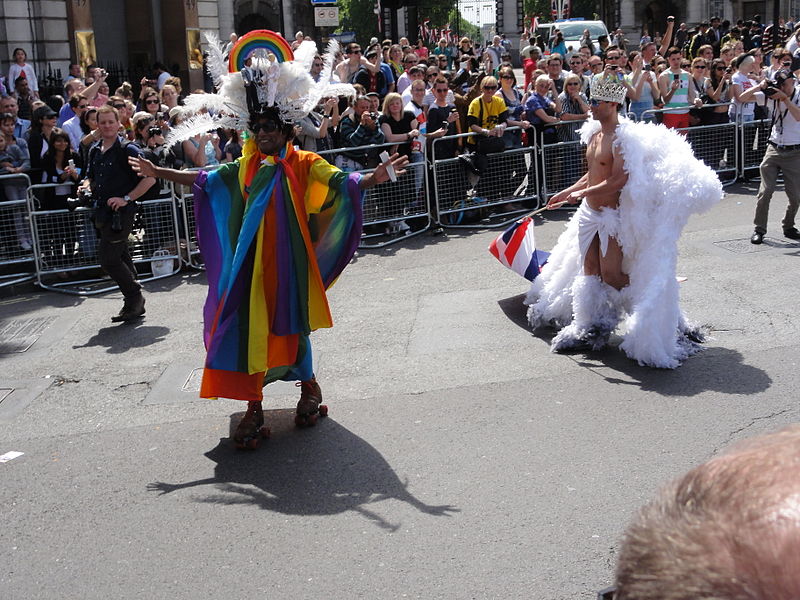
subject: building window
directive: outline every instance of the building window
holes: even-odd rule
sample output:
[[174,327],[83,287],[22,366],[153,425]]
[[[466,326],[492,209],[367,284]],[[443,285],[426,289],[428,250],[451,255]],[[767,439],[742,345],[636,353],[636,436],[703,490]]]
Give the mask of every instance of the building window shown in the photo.
[[[709,0],[709,17],[714,16],[718,16],[721,20],[723,17],[725,0]],[[791,0],[796,1],[798,0]]]

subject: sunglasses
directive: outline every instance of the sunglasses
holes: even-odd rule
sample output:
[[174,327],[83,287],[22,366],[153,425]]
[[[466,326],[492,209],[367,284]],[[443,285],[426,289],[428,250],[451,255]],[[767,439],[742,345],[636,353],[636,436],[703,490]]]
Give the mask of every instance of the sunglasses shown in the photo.
[[482,87],[485,90],[496,90],[498,86],[494,85],[487,85]]
[[448,88],[441,88],[439,89],[438,89],[433,90],[437,93],[446,93],[448,92]]
[[124,104],[115,104],[111,106],[116,109],[119,110],[126,108]]
[[704,65],[696,65],[692,68],[697,69],[702,69],[702,70],[706,69],[706,66]]
[[146,103],[147,105],[160,104],[160,101],[158,100],[147,100]]
[[276,131],[280,128],[280,124],[277,121],[271,120],[256,122],[252,127],[253,134],[256,135],[262,130],[266,133],[270,133]]
[[88,104],[83,104],[85,105],[78,105],[77,108],[82,109],[86,109],[88,108]]
[[503,75],[499,77],[502,79],[513,79],[514,77],[510,75]]
[[566,84],[568,86],[578,86],[581,84],[578,82],[571,82]]

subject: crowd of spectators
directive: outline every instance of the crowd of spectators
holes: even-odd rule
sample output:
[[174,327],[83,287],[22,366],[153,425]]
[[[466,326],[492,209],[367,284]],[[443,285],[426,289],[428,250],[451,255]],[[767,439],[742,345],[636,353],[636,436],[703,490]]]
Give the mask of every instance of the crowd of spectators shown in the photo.
[[[294,142],[299,148],[318,152],[337,151],[329,160],[345,170],[374,168],[382,148],[362,148],[390,144],[416,166],[431,162],[435,140],[435,159],[454,158],[460,154],[485,155],[534,144],[576,141],[578,128],[590,115],[592,80],[614,77],[628,89],[624,112],[637,119],[651,109],[671,109],[660,118],[669,128],[724,123],[731,119],[746,121],[767,116],[755,100],[777,70],[800,68],[800,28],[790,21],[764,27],[758,18],[733,24],[715,17],[691,29],[669,17],[663,34],[643,35],[637,44],[630,44],[620,30],[593,40],[587,30],[577,46],[566,44],[556,27],[547,43],[534,32],[523,32],[519,47],[519,64],[512,64],[511,42],[502,35],[494,36],[485,47],[468,38],[440,40],[429,49],[420,41],[371,39],[368,44],[350,43],[343,47],[332,69],[332,80],[354,84],[356,98],[326,98],[296,126]],[[22,48],[16,48],[0,102],[0,121],[3,125],[4,143],[0,165],[3,174],[26,173],[32,183],[66,183],[80,178],[90,147],[98,141],[97,109],[108,104],[119,114],[121,139],[140,147],[155,162],[176,168],[210,167],[239,157],[245,132],[221,131],[201,135],[168,149],[163,144],[169,129],[191,116],[181,104],[185,93],[180,82],[159,63],[135,86],[127,82],[111,91],[104,69],[72,65],[62,95],[40,100],[36,76]],[[414,168],[414,186],[404,189],[409,204],[424,201],[423,166]],[[65,193],[55,193],[41,204],[53,209],[64,208]],[[64,166],[62,149],[56,150],[53,140],[69,140],[70,168]],[[5,199],[19,198],[19,185],[4,179]],[[512,166],[512,179],[533,182],[532,172]],[[323,56],[315,57],[310,74],[317,80],[324,70]],[[577,155],[564,154],[564,171],[579,168]],[[28,251],[32,242],[19,226],[18,245]],[[514,68],[522,66],[525,81],[517,81]],[[298,31],[294,45],[308,38]],[[469,137],[440,138],[471,132]]]

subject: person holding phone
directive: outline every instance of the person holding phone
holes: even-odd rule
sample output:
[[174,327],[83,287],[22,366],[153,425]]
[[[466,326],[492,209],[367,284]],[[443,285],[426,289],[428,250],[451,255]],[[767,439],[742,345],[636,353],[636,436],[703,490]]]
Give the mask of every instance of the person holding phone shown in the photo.
[[682,52],[678,47],[671,47],[667,53],[667,59],[670,67],[659,75],[659,87],[661,95],[665,103],[664,107],[671,110],[663,114],[663,123],[667,128],[684,129],[689,128],[689,110],[691,105],[701,105],[694,88],[690,83],[690,74],[681,68]]

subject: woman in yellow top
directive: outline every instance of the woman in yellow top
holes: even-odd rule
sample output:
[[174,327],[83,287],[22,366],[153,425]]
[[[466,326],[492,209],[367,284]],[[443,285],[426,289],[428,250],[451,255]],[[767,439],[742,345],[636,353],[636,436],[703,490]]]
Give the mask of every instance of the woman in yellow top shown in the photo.
[[[490,147],[492,146],[491,142],[486,142],[482,140],[494,137],[501,139],[505,130],[508,114],[507,107],[503,99],[495,95],[498,88],[497,78],[489,76],[483,79],[481,86],[481,95],[470,102],[467,114],[467,123],[469,130],[484,137],[471,136],[466,140],[474,150],[476,145]],[[497,144],[499,151],[503,150],[503,144]]]

